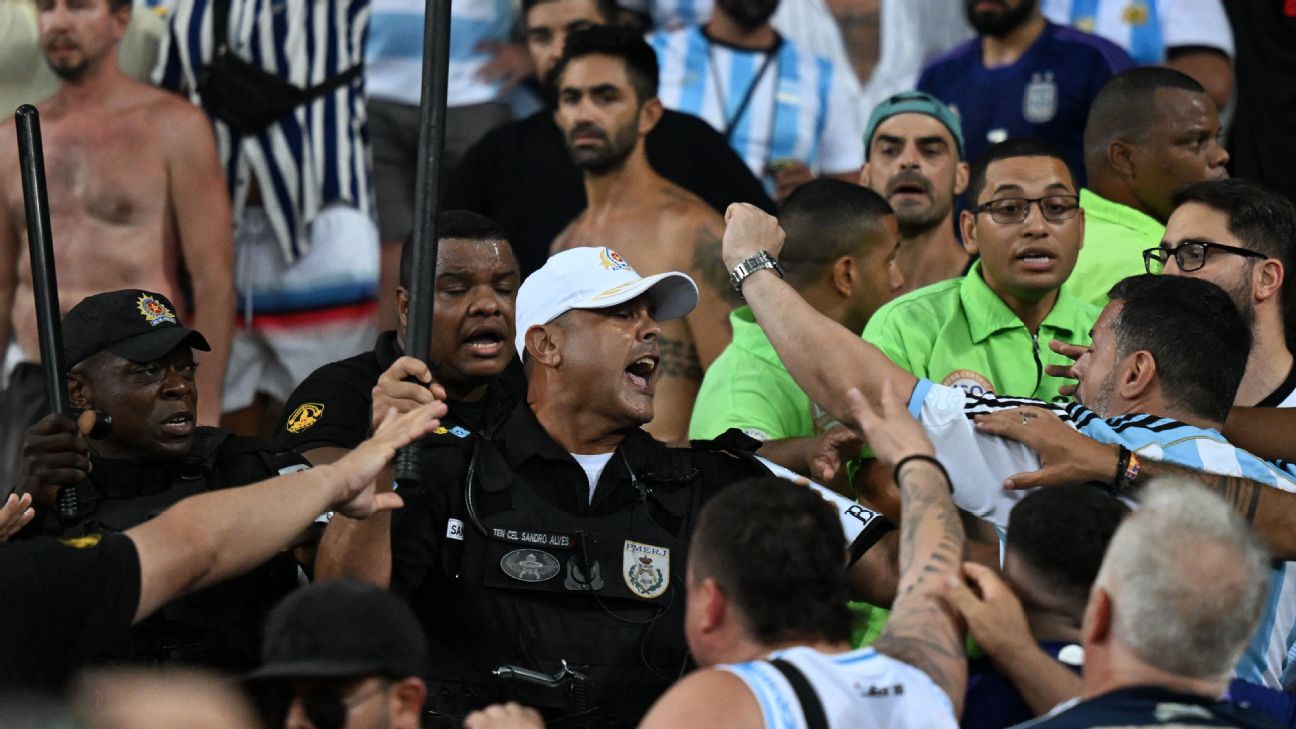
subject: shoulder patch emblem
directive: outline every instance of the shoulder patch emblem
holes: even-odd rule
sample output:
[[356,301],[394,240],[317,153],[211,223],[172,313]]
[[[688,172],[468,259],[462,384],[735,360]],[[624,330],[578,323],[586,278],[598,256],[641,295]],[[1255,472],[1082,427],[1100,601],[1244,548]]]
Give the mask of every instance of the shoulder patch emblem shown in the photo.
[[156,298],[147,294],[141,294],[137,301],[137,308],[147,322],[152,326],[157,326],[164,323],[177,324],[176,316],[160,301]]
[[624,540],[622,573],[624,581],[632,594],[646,598],[655,598],[664,594],[670,583],[670,549],[628,540]]
[[304,431],[315,425],[324,412],[324,405],[320,403],[308,402],[298,406],[289,417],[286,424],[286,429],[289,433],[296,434]]
[[97,546],[102,539],[102,535],[96,534],[81,537],[64,539],[60,540],[63,545],[78,549],[84,549]]
[[946,386],[959,387],[971,395],[977,397],[994,392],[993,384],[985,377],[976,371],[965,369],[960,369],[952,372],[943,379],[942,384]]

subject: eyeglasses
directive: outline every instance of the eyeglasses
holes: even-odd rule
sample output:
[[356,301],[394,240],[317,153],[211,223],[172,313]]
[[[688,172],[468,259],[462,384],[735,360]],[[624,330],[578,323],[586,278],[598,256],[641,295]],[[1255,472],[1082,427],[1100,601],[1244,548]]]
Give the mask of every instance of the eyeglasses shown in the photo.
[[988,212],[994,221],[1001,224],[1016,224],[1025,221],[1028,217],[1031,204],[1037,204],[1045,221],[1056,223],[1064,221],[1073,217],[1079,209],[1078,197],[1074,195],[1054,195],[1038,198],[1004,198],[990,201],[972,208],[973,213]]
[[355,685],[354,680],[344,684],[314,687],[304,690],[296,690],[288,686],[279,686],[257,692],[257,699],[267,726],[276,727],[284,726],[291,706],[295,700],[300,700],[302,709],[312,725],[318,729],[344,729],[351,710],[387,690],[391,684],[384,680],[367,689],[351,695],[346,695]]
[[1174,248],[1164,247],[1151,248],[1143,251],[1146,272],[1156,274],[1162,273],[1169,258],[1173,255],[1180,271],[1189,272],[1201,269],[1205,265],[1210,251],[1215,250],[1247,257],[1265,259],[1269,257],[1258,252],[1238,247],[1206,241],[1194,240],[1185,240]]

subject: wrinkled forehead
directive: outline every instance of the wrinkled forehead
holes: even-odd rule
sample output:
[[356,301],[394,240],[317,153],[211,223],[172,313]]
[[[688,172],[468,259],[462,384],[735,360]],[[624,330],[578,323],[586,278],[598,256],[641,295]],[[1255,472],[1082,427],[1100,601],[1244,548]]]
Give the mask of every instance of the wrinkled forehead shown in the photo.
[[620,58],[599,54],[592,54],[569,60],[557,81],[560,91],[588,91],[602,87],[610,87],[625,91],[630,91],[629,77],[625,61]]
[[929,115],[915,112],[905,112],[887,118],[878,125],[869,141],[871,145],[876,144],[881,137],[887,137],[904,141],[912,141],[938,138],[946,143],[952,154],[955,148],[955,141],[949,129],[937,119]]

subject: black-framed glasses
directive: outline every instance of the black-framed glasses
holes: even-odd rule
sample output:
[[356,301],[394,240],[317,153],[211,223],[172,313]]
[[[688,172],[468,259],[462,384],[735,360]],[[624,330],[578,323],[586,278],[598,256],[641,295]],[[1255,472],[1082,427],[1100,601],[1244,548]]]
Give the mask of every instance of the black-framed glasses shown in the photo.
[[990,201],[972,208],[973,213],[988,212],[994,221],[1001,224],[1014,224],[1024,222],[1029,215],[1030,205],[1036,204],[1045,220],[1054,223],[1062,222],[1073,217],[1080,208],[1077,195],[1052,195],[1038,198],[1004,198]]
[[355,687],[354,680],[344,684],[322,685],[299,690],[283,685],[254,691],[262,716],[267,720],[267,726],[283,727],[293,701],[300,699],[302,709],[312,725],[318,729],[344,729],[351,710],[387,690],[391,684],[385,679],[364,690],[349,694]]
[[1156,274],[1162,273],[1170,257],[1174,257],[1180,272],[1190,272],[1203,268],[1211,251],[1219,251],[1249,257],[1264,259],[1269,257],[1261,253],[1243,248],[1201,240],[1184,240],[1175,248],[1163,247],[1151,248],[1143,251],[1146,272]]

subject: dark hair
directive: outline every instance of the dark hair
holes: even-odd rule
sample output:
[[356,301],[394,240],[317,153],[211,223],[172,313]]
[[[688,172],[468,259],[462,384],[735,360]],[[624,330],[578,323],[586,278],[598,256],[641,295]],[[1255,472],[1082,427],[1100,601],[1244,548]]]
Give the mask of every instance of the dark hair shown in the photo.
[[1122,138],[1134,141],[1141,141],[1159,117],[1155,94],[1158,89],[1175,89],[1204,94],[1204,87],[1187,74],[1165,67],[1146,66],[1129,69],[1110,78],[1097,94],[1090,107],[1083,138],[1086,165],[1096,164],[1099,155],[1105,156],[1107,147],[1113,139]]
[[[603,25],[618,25],[621,8],[616,0],[592,0],[598,13],[603,19]],[[542,4],[561,1],[559,0],[522,0],[521,6],[523,22],[531,9]]]
[[830,178],[819,178],[799,187],[787,199],[780,210],[779,221],[786,234],[786,241],[780,253],[779,260],[790,283],[798,288],[814,281],[835,261],[843,256],[860,254],[866,246],[881,243],[882,217],[895,214],[890,205],[878,193],[860,185]]
[[1082,609],[1101,565],[1109,542],[1129,508],[1118,499],[1088,486],[1067,485],[1051,488],[1036,489],[1028,494],[1011,510],[1004,547],[1018,555],[1045,584],[1048,590]]
[[840,523],[832,508],[816,492],[769,475],[732,484],[709,501],[702,511],[690,546],[690,580],[714,579],[734,606],[754,640],[764,643],[798,640],[824,639],[836,642],[849,639],[851,625],[845,569],[846,547]]
[[1279,261],[1283,265],[1284,275],[1280,299],[1284,314],[1296,299],[1296,206],[1284,196],[1249,181],[1236,179],[1193,183],[1182,188],[1172,197],[1175,208],[1187,203],[1198,203],[1227,215],[1227,230],[1239,239],[1247,249],[1256,251]]
[[1199,417],[1222,423],[1232,406],[1248,360],[1251,347],[1250,325],[1223,289],[1211,282],[1193,277],[1143,274],[1122,279],[1109,291],[1110,300],[1124,303],[1113,324],[1117,360],[1141,350],[1149,351],[1155,360],[1163,397]]
[[107,0],[108,9],[111,13],[115,13],[124,8],[132,8],[133,6],[132,0]]
[[1041,140],[1030,138],[1012,139],[993,145],[982,154],[971,167],[968,187],[966,193],[967,205],[970,210],[978,205],[979,197],[985,186],[988,167],[994,162],[1006,159],[1025,157],[1047,157],[1060,161],[1066,170],[1073,186],[1076,179],[1075,172],[1064,157],[1060,155],[1053,146]]
[[[463,210],[447,210],[439,213],[437,217],[437,232],[439,240],[458,239],[480,241],[500,241],[509,242],[509,235],[503,226],[484,216],[474,212]],[[410,287],[413,261],[413,236],[412,231],[405,239],[402,245],[399,266],[399,286],[408,291]]]
[[619,59],[624,62],[627,76],[641,103],[657,96],[659,67],[656,55],[640,33],[628,28],[613,26],[595,26],[574,31],[567,36],[562,56],[552,70],[548,80],[555,89],[559,86],[558,82],[571,60],[593,55],[601,55]]

